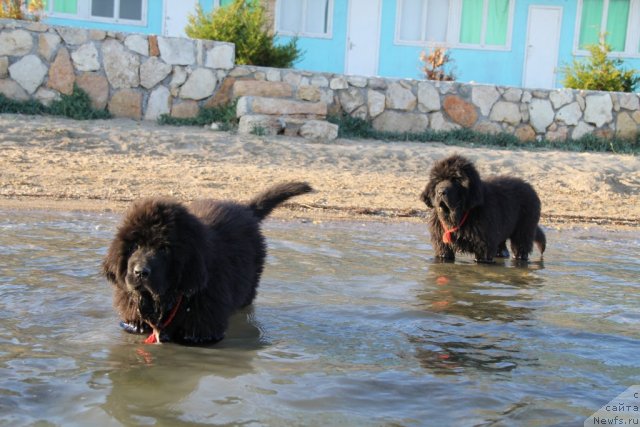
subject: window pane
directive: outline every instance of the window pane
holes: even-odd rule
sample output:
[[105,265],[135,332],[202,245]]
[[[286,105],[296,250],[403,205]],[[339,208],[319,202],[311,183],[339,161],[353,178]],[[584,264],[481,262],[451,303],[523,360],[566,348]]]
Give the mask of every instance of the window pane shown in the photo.
[[428,0],[427,10],[426,33],[426,41],[442,42],[446,41],[447,26],[449,13],[449,0]]
[[630,0],[609,0],[609,7],[607,19],[607,25],[606,29],[607,35],[606,39],[607,43],[611,45],[613,51],[621,52],[625,50],[625,46],[630,4]]
[[120,7],[119,14],[121,19],[142,20],[142,0],[120,0]]
[[77,0],[54,0],[53,5],[53,12],[63,13],[76,14],[77,12]]
[[280,6],[279,23],[279,30],[289,32],[297,33],[301,31],[302,23],[302,1],[298,0],[283,0],[279,2]]
[[305,32],[316,34],[323,34],[327,32],[327,14],[328,0],[307,0],[306,21],[306,25]]
[[423,0],[404,0],[402,3],[400,24],[400,39],[410,41],[419,41],[422,37],[422,8]]
[[583,7],[580,25],[579,48],[583,48],[587,45],[594,44],[598,44],[601,30],[601,26],[603,6],[603,0],[583,0]]
[[481,37],[483,14],[483,0],[463,0],[463,5],[461,21],[460,38],[460,43],[477,44],[481,44]]
[[486,32],[485,33],[485,43],[488,45],[493,45],[506,46],[507,40],[508,23],[509,15],[509,0],[489,0],[488,8]]
[[114,17],[114,0],[92,0],[92,7],[91,12],[92,16],[112,18]]

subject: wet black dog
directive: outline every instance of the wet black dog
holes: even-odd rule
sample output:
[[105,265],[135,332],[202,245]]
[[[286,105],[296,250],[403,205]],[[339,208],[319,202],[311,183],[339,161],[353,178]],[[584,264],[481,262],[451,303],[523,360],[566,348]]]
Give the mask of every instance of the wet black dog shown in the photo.
[[224,337],[230,315],[237,310],[251,304],[256,295],[266,255],[266,243],[260,229],[260,222],[276,207],[288,199],[312,191],[307,183],[292,182],[277,185],[258,195],[247,204],[206,200],[196,201],[187,207],[173,200],[149,199],[135,203],[126,214],[103,262],[103,273],[114,286],[114,305],[120,316],[125,331],[139,333],[152,332],[146,343],[173,341],[186,344],[201,344],[219,341]]
[[456,252],[473,253],[477,262],[492,262],[495,256],[509,256],[505,242],[509,239],[514,259],[527,260],[535,241],[542,255],[546,245],[546,238],[538,224],[540,216],[541,202],[531,185],[520,179],[507,176],[500,176],[482,180],[472,162],[460,155],[454,155],[437,162],[430,171],[429,180],[420,198],[433,210],[429,223],[432,243],[437,257],[448,260],[454,260]]

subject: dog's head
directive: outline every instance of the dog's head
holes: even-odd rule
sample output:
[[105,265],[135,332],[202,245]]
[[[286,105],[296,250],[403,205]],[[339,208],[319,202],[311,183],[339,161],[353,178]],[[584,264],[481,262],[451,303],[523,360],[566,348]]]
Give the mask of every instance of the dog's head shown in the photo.
[[153,326],[158,326],[162,320],[173,307],[180,296],[193,294],[206,283],[207,277],[205,261],[202,252],[206,231],[203,225],[179,203],[168,200],[156,200],[150,199],[136,203],[129,209],[103,261],[103,273],[110,282],[129,295],[129,301],[135,305],[139,318]]
[[460,155],[453,155],[435,163],[430,172],[429,179],[425,189],[421,195],[421,199],[429,208],[433,208],[440,219],[452,225],[459,224],[466,212],[475,207],[482,205],[484,201],[482,182],[478,173],[472,162]]

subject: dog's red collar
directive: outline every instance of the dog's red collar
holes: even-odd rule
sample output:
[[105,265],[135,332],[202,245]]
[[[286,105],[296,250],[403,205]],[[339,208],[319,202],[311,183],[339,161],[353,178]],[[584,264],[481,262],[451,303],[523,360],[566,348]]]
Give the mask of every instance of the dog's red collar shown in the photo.
[[[181,304],[182,300],[182,294],[179,294],[178,298],[175,305],[169,314],[166,320],[161,324],[160,329],[161,330],[165,329],[173,320]],[[153,344],[157,342],[156,334],[154,330],[147,338],[143,343],[149,344]]]
[[442,241],[447,244],[452,243],[452,233],[457,231],[463,226],[467,219],[470,213],[469,209],[464,215],[462,219],[458,225],[449,229],[448,229],[446,225],[442,219],[440,219],[441,224],[444,230],[444,235],[443,233]]

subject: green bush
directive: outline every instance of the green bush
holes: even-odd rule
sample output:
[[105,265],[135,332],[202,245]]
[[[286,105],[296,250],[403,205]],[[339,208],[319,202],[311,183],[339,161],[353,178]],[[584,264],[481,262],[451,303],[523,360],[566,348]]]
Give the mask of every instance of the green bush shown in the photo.
[[197,4],[195,15],[190,15],[188,24],[184,31],[190,37],[200,39],[207,39],[234,43],[236,48],[236,64],[253,65],[281,68],[290,68],[301,57],[302,53],[297,46],[297,38],[283,45],[275,45],[275,35],[268,31],[265,10],[259,0],[234,0],[232,4],[214,9],[211,13],[204,13],[201,7]]
[[29,114],[29,115],[44,114],[63,116],[78,120],[107,119],[111,117],[110,113],[105,110],[97,110],[92,107],[89,96],[81,89],[74,85],[73,91],[71,95],[62,94],[60,99],[53,102],[48,107],[34,100],[20,101],[16,101],[8,98],[0,93],[0,113]]
[[206,126],[216,122],[219,126],[219,129],[223,131],[231,131],[236,129],[238,124],[238,119],[236,116],[236,108],[237,102],[235,101],[228,104],[210,108],[204,108],[200,109],[197,116],[192,118],[176,118],[166,114],[161,115],[158,120],[159,124],[179,126]]
[[612,48],[602,39],[598,45],[589,45],[585,48],[590,52],[590,57],[584,60],[574,60],[571,66],[563,67],[562,71],[565,75],[563,83],[565,87],[575,89],[623,92],[633,92],[637,84],[640,83],[640,76],[636,75],[635,70],[625,70],[620,68],[623,64],[623,60],[619,58],[607,58]]

